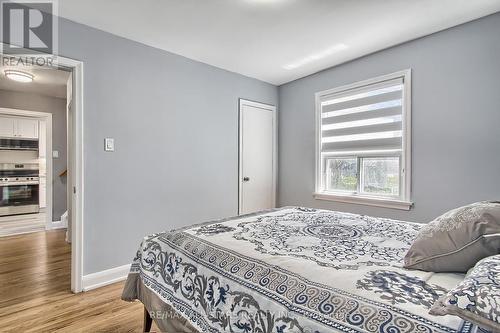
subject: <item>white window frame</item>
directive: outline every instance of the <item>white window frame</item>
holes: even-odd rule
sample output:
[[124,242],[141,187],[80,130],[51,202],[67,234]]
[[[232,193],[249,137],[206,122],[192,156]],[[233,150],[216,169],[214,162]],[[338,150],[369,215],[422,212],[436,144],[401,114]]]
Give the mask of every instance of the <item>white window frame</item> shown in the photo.
[[[315,93],[316,117],[315,121],[316,127],[316,138],[315,175],[315,191],[313,195],[315,199],[382,207],[405,210],[410,210],[413,204],[411,201],[411,140],[411,68],[393,73],[319,92]],[[321,101],[324,96],[354,89],[373,84],[399,78],[403,78],[404,86],[403,90],[402,121],[402,128],[403,132],[402,137],[401,169],[400,190],[401,196],[398,198],[385,197],[372,195],[361,194],[359,190],[360,176],[358,172],[358,189],[357,193],[324,191],[321,187],[322,172],[321,167],[321,137],[322,133],[321,128]],[[338,158],[349,157],[353,158],[353,155],[346,154],[338,155]],[[372,157],[381,157],[380,153],[374,152]],[[359,164],[360,160],[358,156],[358,171],[361,166]]]

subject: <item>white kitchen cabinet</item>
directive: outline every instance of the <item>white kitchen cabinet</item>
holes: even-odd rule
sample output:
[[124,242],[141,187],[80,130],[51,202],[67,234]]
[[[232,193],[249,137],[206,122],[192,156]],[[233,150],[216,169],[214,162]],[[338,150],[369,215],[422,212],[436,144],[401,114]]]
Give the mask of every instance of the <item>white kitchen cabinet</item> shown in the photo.
[[29,139],[37,139],[39,135],[38,126],[38,120],[35,119],[19,118],[17,120],[17,126],[16,137],[24,138]]
[[15,131],[15,118],[9,117],[5,117],[1,116],[0,119],[0,137],[14,137]]
[[28,118],[14,117],[0,116],[0,137],[18,138],[31,139],[38,139],[39,133],[39,128],[38,120]]
[[42,158],[46,158],[46,122],[45,120],[41,120],[40,122],[39,120],[39,132],[38,130],[39,138],[39,157]]
[[39,204],[40,208],[45,208],[46,206],[46,192],[47,184],[46,177],[40,177],[39,180]]

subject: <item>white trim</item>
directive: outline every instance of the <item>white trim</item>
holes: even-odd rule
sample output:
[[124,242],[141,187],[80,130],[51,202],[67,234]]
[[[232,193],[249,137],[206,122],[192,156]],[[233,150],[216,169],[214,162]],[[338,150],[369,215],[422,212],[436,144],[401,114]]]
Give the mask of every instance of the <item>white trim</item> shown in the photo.
[[407,75],[411,73],[411,68],[409,69],[403,70],[384,75],[379,76],[365,80],[352,83],[330,89],[322,91],[315,93],[316,97],[320,96],[324,96],[338,93],[349,90],[361,88],[365,86],[371,85],[385,81],[388,81],[402,77],[406,77]]
[[405,153],[403,164],[403,170],[405,174],[403,179],[405,198],[407,200],[411,200],[411,196],[412,164],[411,157],[412,159],[412,140],[411,123],[412,115],[411,117],[412,95],[411,96],[412,88],[412,73],[411,69],[408,69],[399,73],[403,74],[404,82],[403,101],[405,102],[403,112],[403,121],[402,125],[405,130],[405,134],[402,138],[402,145],[405,149],[404,153]]
[[[407,69],[389,74],[380,76],[366,80],[315,93],[315,191],[313,195],[316,199],[360,204],[390,208],[409,210],[413,204],[411,201],[411,180],[412,176],[411,169],[411,78],[411,69]],[[403,78],[404,86],[403,94],[402,127],[404,131],[402,138],[402,146],[404,149],[404,153],[401,157],[402,162],[401,169],[403,173],[401,183],[402,200],[379,197],[374,198],[370,197],[362,196],[358,194],[350,195],[341,195],[321,192],[321,181],[322,173],[320,160],[321,156],[321,98],[325,96],[381,82],[393,80],[397,78]],[[339,153],[338,155],[345,155]]]
[[69,148],[74,152],[75,159],[74,162],[75,169],[73,174],[75,190],[74,194],[75,210],[76,212],[74,221],[72,221],[71,235],[72,255],[71,261],[72,267],[71,290],[76,293],[82,291],[83,285],[83,268],[84,256],[83,252],[84,232],[84,141],[84,124],[83,83],[83,62],[65,58],[58,57],[59,63],[73,68],[73,88],[74,122],[75,126],[73,129],[73,147]]
[[238,131],[238,207],[237,214],[240,215],[241,213],[242,199],[242,186],[241,186],[243,174],[242,173],[242,153],[241,155],[242,147],[242,109],[244,105],[258,108],[271,111],[273,115],[273,185],[272,183],[273,191],[272,203],[273,209],[276,205],[277,183],[278,171],[277,166],[278,162],[277,158],[278,154],[277,129],[278,131],[277,118],[277,112],[276,106],[252,101],[240,98],[239,101],[238,124],[239,122]]
[[64,223],[60,220],[58,221],[52,221],[50,226],[45,228],[47,229],[45,230],[49,230],[60,229],[67,228],[67,225],[63,224]]
[[412,202],[403,201],[399,200],[391,199],[390,198],[386,199],[376,197],[369,197],[357,195],[345,195],[326,193],[314,193],[313,195],[315,199],[320,200],[332,201],[345,203],[366,205],[387,208],[405,210],[410,210],[413,204]]
[[[12,116],[35,118],[39,121],[45,121],[46,123],[46,145],[46,154],[45,158],[46,162],[45,166],[46,170],[46,209],[45,207],[46,215],[46,220],[45,227],[47,231],[55,228],[52,224],[53,212],[53,171],[52,164],[53,166],[52,151],[52,114],[47,112],[34,111],[21,109],[9,108],[0,108],[0,114]],[[39,154],[36,158],[39,159]],[[39,131],[39,137],[41,134]]]
[[[73,146],[66,149],[72,149],[75,157],[74,163],[75,167],[73,180],[75,188],[74,198],[76,215],[75,213],[75,218],[72,222],[71,263],[71,290],[75,293],[82,292],[83,274],[83,245],[84,237],[83,233],[84,215],[84,129],[83,114],[84,110],[83,99],[83,62],[81,61],[57,55],[57,66],[66,67],[72,69],[73,79],[73,85],[72,89],[73,93],[75,124],[76,125],[73,131]],[[15,58],[23,55],[6,55],[6,56]],[[47,54],[40,53],[39,56],[47,56]],[[2,42],[2,46],[7,45]]]
[[130,270],[131,264],[127,264],[122,266],[121,266],[90,274],[84,275],[82,278],[82,290],[87,291],[105,286],[114,283],[125,280]]

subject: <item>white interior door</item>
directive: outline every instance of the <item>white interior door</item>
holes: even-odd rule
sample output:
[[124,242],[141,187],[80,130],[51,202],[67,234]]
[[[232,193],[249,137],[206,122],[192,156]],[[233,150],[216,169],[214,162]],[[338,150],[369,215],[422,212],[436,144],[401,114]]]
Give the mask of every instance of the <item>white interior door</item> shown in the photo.
[[276,161],[276,111],[274,106],[242,100],[240,102],[240,158],[239,187],[240,191],[239,206],[239,214],[245,214],[275,207]]

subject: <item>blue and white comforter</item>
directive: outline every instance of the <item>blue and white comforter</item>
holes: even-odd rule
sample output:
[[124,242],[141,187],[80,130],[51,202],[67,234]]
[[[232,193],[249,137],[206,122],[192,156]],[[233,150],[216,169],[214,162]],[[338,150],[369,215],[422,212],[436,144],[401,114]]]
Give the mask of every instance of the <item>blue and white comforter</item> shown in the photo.
[[152,235],[144,239],[134,259],[129,277],[139,279],[144,285],[185,318],[197,329],[204,332],[278,332],[476,332],[476,327],[453,316],[437,317],[428,314],[429,309],[436,300],[463,279],[463,274],[440,274],[402,269],[403,258],[421,225],[407,222],[322,210],[294,207],[286,208],[207,223],[175,231]]

